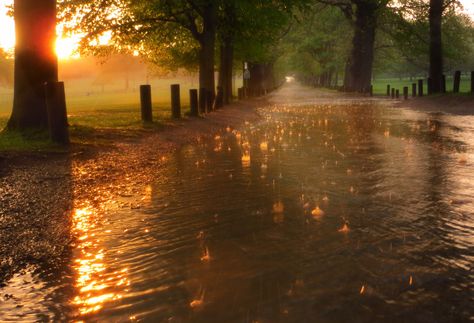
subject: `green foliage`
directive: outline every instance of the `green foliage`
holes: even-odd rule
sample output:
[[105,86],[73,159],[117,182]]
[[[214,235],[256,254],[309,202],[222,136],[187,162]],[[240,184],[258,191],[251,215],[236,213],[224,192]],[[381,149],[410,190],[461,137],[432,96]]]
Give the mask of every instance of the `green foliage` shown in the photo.
[[278,61],[280,65],[288,64],[288,73],[295,73],[302,77],[308,77],[331,71],[336,72],[342,72],[350,49],[350,44],[352,33],[351,26],[349,22],[339,9],[331,6],[325,6],[318,4],[314,4],[310,9],[303,12],[298,12],[297,17],[298,23],[295,23],[289,34],[285,37],[282,45],[285,49],[285,56]]
[[[399,76],[413,76],[427,73],[429,65],[429,30],[428,11],[429,7],[426,2],[418,0],[403,0],[384,10],[379,22],[379,30],[376,42],[376,49],[375,70],[376,76],[386,75]],[[458,11],[453,1],[445,10],[443,17],[442,34],[445,71],[450,71],[454,69],[469,70],[473,68],[474,46],[474,26],[472,20]]]
[[[196,54],[202,25],[202,7],[212,1],[198,0],[191,1],[179,0],[133,0],[63,0],[60,9],[62,20],[66,23],[66,27],[69,32],[79,32],[84,33],[80,46],[81,53],[102,56],[115,52],[128,53],[139,52],[141,57],[153,63],[166,66],[171,70],[175,70],[180,67],[195,68],[197,64]],[[110,35],[109,43],[100,45],[100,38],[104,35]]]
[[[203,7],[212,2],[217,8],[217,31],[219,41],[228,36],[233,39],[236,59],[253,62],[274,60],[275,46],[288,29],[292,18],[292,8],[306,4],[306,0],[195,0],[61,0],[60,4],[61,19],[65,24],[67,31],[85,33],[80,48],[80,53],[106,56],[114,52],[129,53],[139,51],[141,57],[156,65],[165,66],[170,70],[181,68],[196,70],[198,65],[198,52],[201,32],[203,27]],[[100,39],[105,34],[111,35],[108,45],[101,44]]]

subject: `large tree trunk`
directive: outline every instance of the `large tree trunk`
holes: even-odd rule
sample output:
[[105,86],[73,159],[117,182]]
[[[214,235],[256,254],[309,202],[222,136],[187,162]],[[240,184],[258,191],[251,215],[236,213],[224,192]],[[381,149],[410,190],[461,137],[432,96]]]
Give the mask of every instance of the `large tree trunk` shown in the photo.
[[429,14],[430,36],[430,46],[429,44],[430,59],[429,76],[431,79],[431,93],[438,93],[442,92],[443,59],[442,50],[442,37],[441,30],[442,22],[443,4],[443,0],[430,0]]
[[200,44],[199,61],[199,84],[200,88],[204,88],[214,99],[215,95],[214,57],[215,49],[216,21],[216,10],[215,6],[212,2],[204,7],[203,22],[203,30],[199,40]]
[[56,0],[14,0],[14,12],[16,35],[14,78],[14,97],[12,114],[8,123],[7,127],[14,130],[39,129],[47,127],[47,116],[44,89],[44,82],[58,81],[57,58],[54,50],[56,37]]
[[378,5],[373,1],[369,0],[356,1],[356,16],[351,54],[346,69],[346,73],[344,81],[344,87],[345,91],[365,91],[370,87],[371,81],[374,56],[374,47]]

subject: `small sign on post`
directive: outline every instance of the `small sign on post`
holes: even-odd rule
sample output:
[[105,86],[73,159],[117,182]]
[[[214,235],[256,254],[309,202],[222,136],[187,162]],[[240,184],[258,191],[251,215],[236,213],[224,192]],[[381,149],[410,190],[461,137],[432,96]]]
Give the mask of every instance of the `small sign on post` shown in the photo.
[[246,68],[243,74],[244,81],[245,80],[249,80],[251,76],[250,73],[251,72],[247,69]]

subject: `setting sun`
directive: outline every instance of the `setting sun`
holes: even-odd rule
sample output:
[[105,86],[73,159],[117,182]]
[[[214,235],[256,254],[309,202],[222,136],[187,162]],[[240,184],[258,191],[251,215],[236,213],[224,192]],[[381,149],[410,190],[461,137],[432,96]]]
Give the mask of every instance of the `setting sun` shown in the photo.
[[[13,0],[2,0],[2,4],[0,7],[0,24],[2,27],[2,37],[0,37],[0,47],[13,54],[13,49],[15,45],[15,28],[14,21],[13,17],[9,17],[7,14],[9,9],[7,8],[13,4]],[[55,50],[57,55],[59,59],[65,59],[78,58],[79,56],[75,51],[77,48],[80,38],[79,36],[67,37],[62,37],[61,32],[61,28],[62,27],[58,26],[57,31],[58,36],[56,42],[56,46]]]
[[57,55],[59,59],[63,59],[78,58],[79,54],[75,52],[77,48],[79,40],[79,37],[71,37],[67,38],[58,38],[56,41],[56,46],[55,50]]
[[13,5],[13,0],[3,0],[0,9],[0,26],[2,26],[2,37],[0,37],[0,46],[6,50],[12,50],[15,44],[15,34],[14,23],[13,18],[7,16],[8,9],[7,6]]

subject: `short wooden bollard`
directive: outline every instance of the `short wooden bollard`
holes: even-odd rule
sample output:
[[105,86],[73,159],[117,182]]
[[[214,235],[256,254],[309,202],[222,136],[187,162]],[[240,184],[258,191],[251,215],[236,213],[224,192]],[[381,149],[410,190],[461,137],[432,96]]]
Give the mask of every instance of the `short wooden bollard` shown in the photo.
[[196,117],[199,115],[198,106],[198,90],[196,89],[192,89],[189,91],[190,103],[190,115]]
[[224,95],[222,87],[218,86],[217,89],[217,94],[215,102],[215,108],[217,109],[222,108],[224,104],[223,99],[223,95]]
[[171,109],[172,117],[173,119],[177,119],[181,118],[181,113],[180,92],[180,88],[179,84],[174,84],[172,85],[171,86]]
[[206,93],[206,112],[208,112],[208,113],[214,110],[214,105],[213,107],[215,97],[213,91],[209,90],[207,90]]
[[206,89],[204,88],[200,88],[199,91],[199,113],[202,114],[206,113],[206,101],[207,103],[206,94]]
[[65,95],[64,82],[47,82],[44,86],[48,120],[50,139],[55,143],[64,145],[69,144],[69,136],[67,116]]
[[474,96],[474,71],[471,71],[471,94],[473,94]]
[[403,86],[403,92],[404,100],[408,100],[408,95],[409,89],[406,85],[404,88]]
[[418,96],[421,97],[423,96],[423,80],[421,79],[419,80],[418,81]]
[[373,97],[373,85],[370,85],[369,89],[369,93],[370,97]]
[[453,89],[453,93],[459,93],[460,88],[461,72],[459,71],[455,71],[454,78]]
[[149,85],[141,85],[140,87],[140,91],[141,113],[141,118],[143,122],[152,122],[152,109],[151,90],[151,86]]
[[443,73],[441,82],[441,91],[442,93],[446,93],[446,77]]
[[393,87],[391,90],[391,98],[394,99],[395,97],[395,90]]
[[390,90],[390,85],[387,85],[386,90],[387,97],[388,95],[390,98],[390,93],[391,95]]
[[242,100],[244,96],[244,89],[242,88],[238,88],[238,100]]
[[417,95],[417,85],[416,83],[412,83],[412,97],[416,97]]
[[427,94],[430,95],[432,94],[433,85],[433,81],[432,78],[428,77],[427,82]]
[[399,99],[399,89],[396,89],[395,95],[396,99]]

